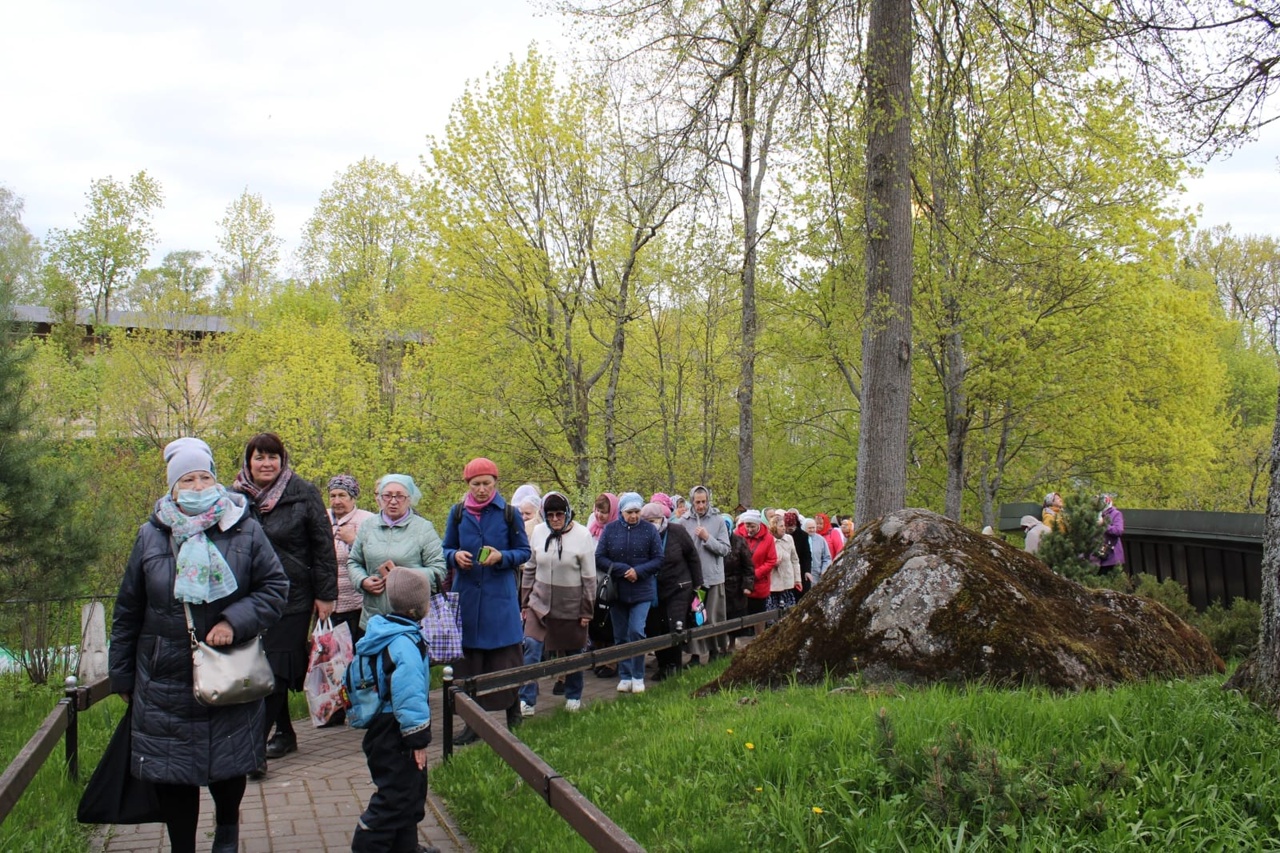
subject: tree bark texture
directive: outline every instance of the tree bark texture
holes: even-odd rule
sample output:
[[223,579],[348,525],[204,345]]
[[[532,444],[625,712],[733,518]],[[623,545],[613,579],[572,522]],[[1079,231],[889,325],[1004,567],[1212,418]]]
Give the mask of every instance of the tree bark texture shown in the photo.
[[863,338],[863,391],[859,435],[855,520],[858,525],[905,506],[908,424],[911,371],[912,228],[910,170],[910,128],[912,16],[911,0],[872,0],[867,40],[869,126],[867,148],[867,213],[866,296]]
[[1264,543],[1261,570],[1261,600],[1262,616],[1261,633],[1257,660],[1256,699],[1280,715],[1280,615],[1276,612],[1280,603],[1280,393],[1277,402],[1277,418],[1271,448],[1271,476],[1264,532]]

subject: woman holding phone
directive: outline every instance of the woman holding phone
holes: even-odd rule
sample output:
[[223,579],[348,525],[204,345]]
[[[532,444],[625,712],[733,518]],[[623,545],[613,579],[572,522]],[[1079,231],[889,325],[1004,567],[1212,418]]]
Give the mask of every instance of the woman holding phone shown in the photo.
[[[445,588],[458,593],[462,620],[463,657],[453,665],[456,677],[469,677],[523,665],[523,630],[519,602],[519,569],[530,557],[530,548],[521,515],[506,504],[498,490],[498,467],[490,459],[479,457],[467,463],[462,474],[468,490],[464,500],[450,509],[444,540],[444,554],[448,572]],[[483,695],[478,701],[487,710],[505,710],[509,729],[521,722],[516,688]],[[477,736],[468,726],[454,742],[460,746],[474,741]]]
[[413,511],[422,496],[412,477],[402,474],[388,474],[379,479],[376,490],[380,513],[360,526],[347,559],[347,572],[352,585],[363,593],[363,606],[359,627],[364,628],[373,615],[392,613],[385,587],[385,578],[392,568],[402,567],[423,573],[430,583],[433,591],[439,589],[445,573],[445,567],[441,540],[431,522]]

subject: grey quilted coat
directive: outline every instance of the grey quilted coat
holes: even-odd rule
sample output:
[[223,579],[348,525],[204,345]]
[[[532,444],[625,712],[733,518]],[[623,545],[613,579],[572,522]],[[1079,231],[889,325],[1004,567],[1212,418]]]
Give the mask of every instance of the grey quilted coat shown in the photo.
[[[216,708],[201,706],[193,696],[191,651],[182,603],[174,598],[175,560],[169,530],[153,516],[139,531],[121,583],[114,610],[109,657],[113,691],[132,694],[133,776],[155,782],[195,785],[246,775],[264,761],[263,701]],[[279,620],[290,586],[280,562],[258,522],[245,509],[243,496],[232,494],[235,511],[225,513],[219,524],[205,532],[233,570],[239,589],[223,600],[191,606],[197,636],[203,640],[212,626],[224,617],[233,627],[236,643],[257,635]]]

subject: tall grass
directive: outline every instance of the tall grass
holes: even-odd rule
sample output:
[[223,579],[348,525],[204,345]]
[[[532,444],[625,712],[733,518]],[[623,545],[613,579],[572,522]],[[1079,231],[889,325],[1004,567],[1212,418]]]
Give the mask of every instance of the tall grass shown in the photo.
[[[887,691],[850,684],[769,692],[737,691],[695,701],[689,692],[718,670],[705,668],[653,687],[643,696],[593,704],[577,715],[534,719],[521,728],[521,738],[650,851],[842,850],[1105,850],[1141,847],[1181,850],[1280,849],[1280,730],[1273,719],[1220,687],[1221,678],[1146,683],[1105,691],[1063,695],[1038,690],[1003,691],[978,687]],[[586,850],[586,845],[485,746],[463,749],[430,779],[478,850]]]
[[[41,851],[45,853],[84,853],[92,828],[76,823],[75,813],[84,785],[96,765],[125,708],[121,700],[113,696],[78,715],[80,782],[73,782],[67,777],[64,745],[59,743],[0,828],[0,851]],[[58,685],[31,685],[24,675],[7,674],[0,678],[0,766],[8,766],[64,694]]]

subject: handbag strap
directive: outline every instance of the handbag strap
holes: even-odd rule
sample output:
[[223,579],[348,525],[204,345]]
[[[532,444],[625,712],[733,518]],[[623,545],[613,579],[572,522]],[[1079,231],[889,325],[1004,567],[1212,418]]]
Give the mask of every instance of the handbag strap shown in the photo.
[[199,644],[196,634],[192,614],[188,603],[184,601],[183,604],[188,632],[190,640],[191,648],[194,650]]

